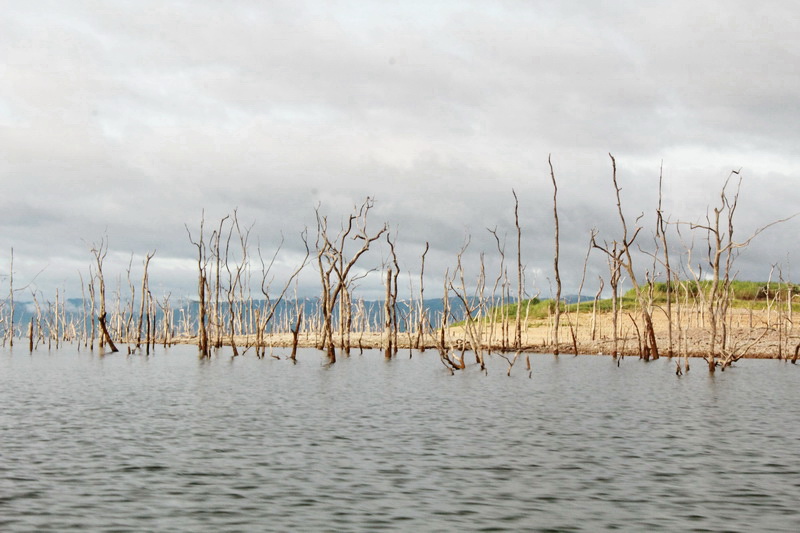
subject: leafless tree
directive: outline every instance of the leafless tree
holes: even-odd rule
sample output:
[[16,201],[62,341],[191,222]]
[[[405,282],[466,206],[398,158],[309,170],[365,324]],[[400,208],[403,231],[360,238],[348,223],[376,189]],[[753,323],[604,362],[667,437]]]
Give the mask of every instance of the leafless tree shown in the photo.
[[[380,238],[389,228],[385,223],[377,232],[369,233],[367,227],[368,215],[374,204],[373,200],[368,197],[349,217],[347,223],[343,225],[336,236],[329,235],[327,217],[320,214],[319,206],[315,209],[317,221],[316,254],[322,288],[321,308],[323,323],[322,339],[318,347],[327,351],[330,364],[336,362],[333,334],[333,313],[337,302],[342,292],[351,283],[351,271],[361,257],[369,250],[371,243]],[[348,257],[346,246],[347,240],[361,241],[361,246],[353,255]]]
[[[237,325],[241,323],[242,287],[248,263],[248,243],[252,224],[248,227],[243,228],[239,223],[238,212],[234,209],[225,244],[224,267],[227,274],[227,284],[226,288],[229,343],[234,357],[239,355],[236,341]],[[238,254],[238,260],[232,258],[233,252],[231,248],[231,241],[235,231],[239,245]]]
[[[723,355],[722,368],[730,364],[743,349],[741,346],[729,347],[725,320],[730,305],[731,297],[732,268],[737,251],[748,246],[754,238],[769,227],[788,220],[796,215],[774,221],[757,229],[744,241],[738,242],[733,240],[734,226],[734,216],[737,209],[742,180],[739,170],[733,170],[726,179],[721,190],[719,205],[713,208],[713,215],[707,213],[705,224],[690,224],[690,229],[705,231],[707,236],[707,263],[711,271],[711,279],[708,294],[699,288],[698,292],[705,298],[706,309],[710,327],[708,354],[706,358],[710,372],[714,371],[718,363],[718,356]],[[733,175],[738,176],[737,186],[731,196],[727,190]],[[696,280],[701,279],[701,274],[688,265]],[[745,345],[748,349],[753,345]]]
[[665,287],[666,297],[666,310],[668,334],[668,357],[673,357],[673,323],[672,300],[673,273],[670,265],[669,252],[669,247],[667,242],[666,233],[668,221],[664,217],[662,209],[662,201],[663,163],[659,173],[659,189],[656,228],[656,238],[660,240],[663,251],[663,264],[665,268],[666,283]]
[[[482,315],[485,305],[485,278],[484,255],[480,254],[480,271],[477,281],[474,296],[470,297],[467,289],[462,261],[462,257],[469,244],[469,237],[457,256],[457,265],[454,275],[450,282],[449,288],[461,302],[465,311],[464,330],[469,347],[473,350],[477,362],[482,370],[486,370],[483,352],[483,333],[484,323]],[[460,286],[456,287],[452,282],[458,276]]]
[[598,244],[593,236],[593,246],[606,254],[612,262],[624,269],[627,273],[637,298],[644,323],[644,335],[646,339],[645,358],[658,359],[658,347],[652,320],[652,312],[637,279],[631,253],[631,248],[641,230],[641,226],[636,226],[632,233],[629,233],[628,228],[621,204],[620,193],[621,189],[618,185],[616,161],[613,155],[609,154],[612,162],[612,179],[615,190],[618,213],[622,227],[622,239],[619,243],[613,241],[620,246],[619,255],[614,251]]
[[15,312],[14,297],[14,287],[13,283],[14,279],[14,255],[13,248],[11,248],[11,255],[9,271],[9,322],[7,330],[7,336],[10,348],[13,347],[14,335]]
[[517,240],[517,310],[515,320],[515,327],[514,346],[516,350],[521,350],[522,346],[522,332],[521,307],[523,299],[524,289],[523,271],[521,247],[521,228],[519,220],[519,204],[518,197],[512,188],[512,193],[514,197],[515,201],[514,215]]
[[[143,263],[143,270],[141,290],[141,299],[140,306],[137,329],[137,336],[136,347],[139,348],[141,343],[143,330],[143,323],[148,305],[148,297],[150,293],[149,288],[149,278],[148,274],[149,262],[155,256],[155,251],[146,253],[145,259]],[[149,345],[149,338],[145,338],[148,345]]]
[[107,237],[103,236],[99,243],[92,244],[91,253],[94,255],[96,268],[95,276],[98,282],[99,300],[98,322],[101,330],[101,336],[99,345],[101,349],[107,344],[111,352],[119,352],[110,335],[106,322],[107,316],[105,294],[105,282],[103,274],[103,264],[108,251],[108,244]]
[[[283,237],[268,265],[264,261],[259,245],[258,252],[261,263],[261,291],[265,301],[259,315],[257,327],[260,335],[266,330],[274,316],[277,309],[292,284],[296,282],[298,276],[308,263],[310,256],[310,250],[308,244],[307,229],[299,234],[306,250],[300,265],[292,272],[275,300],[271,295],[272,272],[277,256],[283,245]],[[295,302],[296,324],[293,332],[293,346],[291,359],[295,361],[299,334],[302,321],[302,310],[297,300],[297,292],[295,287]],[[257,342],[257,353],[260,346],[261,356],[263,357],[263,345]]]
[[424,275],[425,259],[426,255],[429,250],[429,243],[426,241],[424,250],[421,256],[419,295],[418,309],[417,334],[415,343],[416,349],[421,352],[425,350],[424,336],[426,328],[426,323],[428,322],[427,311],[424,300]]
[[200,356],[205,358],[210,357],[209,343],[207,325],[207,300],[208,274],[208,266],[209,260],[207,246],[204,240],[204,213],[202,214],[200,224],[198,240],[194,240],[188,226],[185,226],[191,243],[197,248],[198,290],[198,347]]
[[550,155],[548,157],[548,163],[550,170],[550,175],[553,187],[554,238],[555,245],[554,258],[554,272],[556,287],[553,333],[553,351],[554,355],[559,355],[559,326],[561,311],[561,293],[562,285],[559,270],[559,225],[557,203],[557,184]]
[[[499,315],[500,335],[500,350],[504,353],[507,349],[508,317],[507,308],[508,301],[506,297],[507,289],[507,273],[505,265],[505,238],[501,241],[496,228],[492,229],[487,228],[494,238],[500,259],[500,264],[498,274],[492,289],[491,298],[492,311],[491,324],[487,346],[491,354],[493,338],[498,323],[497,319]],[[500,300],[497,299],[497,290],[500,286]]]
[[396,355],[398,349],[397,345],[398,329],[397,306],[399,266],[395,248],[395,244],[391,237],[390,233],[386,232],[386,239],[389,246],[391,257],[391,265],[387,268],[386,285],[385,310],[385,332],[386,336],[385,353],[385,357],[388,359]]
[[596,324],[597,307],[604,288],[604,281],[602,277],[598,275],[598,289],[596,293],[593,301],[591,323],[591,340],[595,342],[597,333]]

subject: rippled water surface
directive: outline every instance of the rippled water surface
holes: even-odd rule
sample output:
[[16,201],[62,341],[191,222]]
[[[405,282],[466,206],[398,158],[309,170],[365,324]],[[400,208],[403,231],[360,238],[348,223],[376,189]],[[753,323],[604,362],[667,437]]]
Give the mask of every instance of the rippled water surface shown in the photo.
[[674,376],[674,362],[625,359],[619,367],[608,357],[534,355],[532,379],[520,364],[508,378],[502,358],[491,359],[487,376],[474,367],[450,377],[433,351],[385,362],[379,352],[367,352],[326,367],[319,351],[303,351],[296,366],[285,360],[221,355],[201,362],[192,347],[175,347],[149,356],[99,355],[68,348],[55,351],[0,350],[0,531],[372,531],[800,531],[800,367],[773,361],[742,361],[736,368],[711,376],[698,363],[687,377]]

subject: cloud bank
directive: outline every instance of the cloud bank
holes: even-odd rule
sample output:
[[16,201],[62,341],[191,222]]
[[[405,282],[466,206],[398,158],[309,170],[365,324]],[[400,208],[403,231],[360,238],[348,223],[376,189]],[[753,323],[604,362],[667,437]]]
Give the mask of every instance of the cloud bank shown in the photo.
[[[108,235],[110,272],[121,277],[129,261],[137,270],[145,253],[156,249],[150,281],[161,290],[190,295],[194,291],[193,252],[185,227],[197,229],[202,212],[210,225],[237,208],[267,254],[285,238],[275,276],[289,273],[304,252],[299,233],[308,226],[313,234],[315,206],[336,222],[369,195],[377,200],[371,221],[393,225],[405,274],[416,272],[426,240],[431,246],[426,270],[434,287],[468,237],[467,265],[475,272],[481,250],[492,269],[498,261],[489,227],[508,237],[506,254],[513,256],[513,188],[519,196],[528,292],[547,292],[552,270],[552,191],[547,160],[551,155],[558,180],[562,230],[562,277],[569,292],[578,289],[590,230],[597,226],[603,239],[619,238],[608,152],[617,158],[624,207],[631,219],[644,212],[643,247],[651,237],[659,174],[663,164],[664,210],[671,220],[698,221],[718,202],[720,187],[732,169],[741,170],[743,181],[736,236],[796,212],[800,147],[796,20],[800,10],[794,2],[612,2],[435,2],[254,2],[64,1],[34,3],[1,2],[0,123],[0,276],[6,276],[12,246],[17,284],[32,280],[44,292],[59,287],[78,297],[78,271],[88,274],[90,244]],[[789,272],[798,251],[795,220],[761,234],[737,261],[741,278],[764,279],[775,262]],[[590,284],[606,272],[605,259],[593,253],[589,267]],[[378,246],[365,267],[379,265],[389,250]],[[364,280],[365,294],[379,294],[379,277]],[[316,290],[313,272],[304,277],[303,290],[312,296]]]

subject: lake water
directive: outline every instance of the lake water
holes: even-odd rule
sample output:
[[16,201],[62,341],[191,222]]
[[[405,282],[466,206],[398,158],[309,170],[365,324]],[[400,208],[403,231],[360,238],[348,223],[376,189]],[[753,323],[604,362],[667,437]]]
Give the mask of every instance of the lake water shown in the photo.
[[698,360],[688,376],[676,377],[673,363],[665,359],[647,363],[628,357],[617,367],[611,357],[532,355],[532,379],[520,362],[509,379],[503,359],[490,357],[487,376],[474,366],[451,377],[433,351],[386,361],[378,351],[352,356],[327,367],[320,351],[302,350],[295,366],[290,361],[220,354],[209,360],[198,360],[195,347],[179,346],[147,356],[114,354],[103,357],[71,348],[28,354],[25,349],[0,350],[0,530],[9,531],[443,531],[800,531],[800,365],[746,359],[727,371],[710,375]]

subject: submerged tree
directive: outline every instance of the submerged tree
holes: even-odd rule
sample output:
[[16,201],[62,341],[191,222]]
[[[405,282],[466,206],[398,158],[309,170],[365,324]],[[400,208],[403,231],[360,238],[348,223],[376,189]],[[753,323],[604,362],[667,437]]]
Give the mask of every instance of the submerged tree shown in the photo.
[[[712,209],[713,215],[707,213],[705,224],[690,224],[690,229],[705,231],[707,238],[707,263],[710,269],[710,285],[707,293],[701,286],[702,271],[692,269],[691,261],[687,265],[695,280],[700,297],[704,299],[710,327],[708,353],[706,357],[709,370],[713,373],[718,363],[724,368],[740,358],[753,346],[755,342],[731,346],[729,343],[726,319],[732,299],[731,284],[733,280],[733,264],[738,250],[747,247],[754,238],[769,227],[787,220],[797,215],[774,221],[757,229],[744,241],[738,242],[733,240],[734,226],[734,216],[737,208],[742,179],[739,170],[733,170],[726,179],[720,193],[720,204]],[[731,196],[727,190],[733,175],[739,176],[735,190]],[[766,331],[757,340],[765,335]]]
[[559,224],[557,204],[557,184],[550,156],[548,156],[548,163],[550,170],[550,175],[553,186],[553,205],[554,227],[554,241],[555,245],[554,256],[554,273],[556,284],[555,307],[555,312],[553,332],[553,351],[554,355],[559,355],[559,326],[561,310],[561,294],[562,286],[559,269]]
[[189,228],[185,226],[190,242],[196,247],[197,251],[198,285],[198,348],[200,356],[205,358],[210,356],[209,343],[207,325],[207,300],[208,274],[208,265],[209,261],[206,242],[204,240],[204,229],[205,219],[203,213],[201,217],[198,239],[195,241]]
[[[632,285],[639,304],[645,328],[645,344],[643,348],[644,359],[658,359],[658,347],[652,320],[652,311],[641,286],[638,282],[632,258],[631,247],[643,227],[636,226],[631,235],[621,205],[620,193],[621,189],[618,184],[616,161],[613,155],[609,154],[612,164],[612,180],[615,191],[617,209],[622,228],[622,237],[620,242],[614,241],[614,247],[610,251],[608,246],[602,246],[596,242],[596,233],[593,233],[592,242],[594,247],[604,252],[613,264],[612,272],[618,268],[624,268]],[[619,252],[615,251],[618,244]]]
[[[318,345],[319,349],[326,350],[330,363],[335,363],[336,359],[333,335],[333,314],[340,296],[346,291],[352,281],[351,271],[358,261],[369,249],[371,244],[378,239],[389,229],[385,223],[377,232],[369,233],[368,228],[368,215],[374,204],[373,200],[367,197],[360,207],[356,207],[335,236],[329,233],[327,217],[320,214],[319,205],[315,210],[317,222],[317,238],[316,242],[317,262],[321,283],[322,337]],[[347,241],[361,241],[361,247],[349,257],[346,248]]]
[[108,241],[106,236],[102,236],[100,242],[92,245],[91,252],[94,255],[96,267],[95,277],[98,283],[99,297],[99,308],[97,317],[101,332],[101,336],[99,345],[101,350],[107,343],[111,352],[117,352],[118,350],[112,339],[108,330],[107,321],[105,282],[103,271],[103,264],[108,251]]

